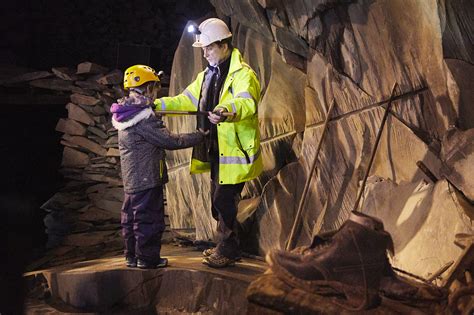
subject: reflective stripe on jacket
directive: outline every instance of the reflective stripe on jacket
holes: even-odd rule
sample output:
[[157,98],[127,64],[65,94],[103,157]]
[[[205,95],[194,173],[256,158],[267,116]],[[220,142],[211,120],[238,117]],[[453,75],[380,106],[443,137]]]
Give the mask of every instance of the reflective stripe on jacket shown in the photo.
[[[219,151],[219,184],[235,184],[247,181],[257,177],[263,170],[258,122],[257,105],[260,100],[260,85],[255,73],[242,59],[241,53],[235,47],[232,52],[228,75],[224,82],[219,99],[219,103],[215,108],[226,108],[228,112],[236,113],[234,117],[228,117],[226,121],[217,124]],[[196,80],[189,85],[181,94],[173,97],[165,97],[155,100],[156,110],[172,110],[197,111],[204,75],[207,69],[198,74]],[[201,173],[210,171],[210,163],[192,158],[190,166],[191,174]]]

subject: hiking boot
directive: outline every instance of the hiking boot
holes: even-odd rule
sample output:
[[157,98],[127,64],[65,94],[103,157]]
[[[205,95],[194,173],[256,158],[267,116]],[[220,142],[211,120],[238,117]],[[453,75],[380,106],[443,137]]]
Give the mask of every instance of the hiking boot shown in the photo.
[[204,257],[208,257],[215,253],[216,253],[216,247],[212,247],[212,248],[205,249],[202,253],[202,254]]
[[412,300],[416,295],[418,291],[418,288],[402,277],[396,274],[392,267],[387,258],[384,274],[381,280],[380,285],[380,293],[385,296],[393,299],[402,300]]
[[331,238],[332,238],[337,231],[336,229],[335,231],[331,231],[319,234],[313,237],[312,243],[308,246],[303,246],[297,247],[289,251],[291,252],[291,253],[303,255],[309,254],[313,254],[316,251],[328,246],[330,243]]
[[202,261],[202,263],[209,266],[209,267],[216,268],[221,268],[233,266],[235,265],[235,259],[231,259],[219,254],[215,253],[209,256],[204,258]]
[[127,256],[126,259],[126,266],[130,268],[133,268],[137,267],[137,261],[136,257],[132,256]]
[[[214,248],[209,248],[203,251],[202,254],[204,257],[208,257],[216,253],[216,247],[212,247]],[[240,261],[242,258],[240,254],[237,254],[235,258],[233,259],[236,261]]]
[[348,309],[355,310],[365,309],[378,303],[380,299],[378,292],[381,279],[386,271],[387,258],[386,253],[387,249],[393,252],[393,243],[391,237],[383,228],[383,223],[378,219],[358,213],[352,213],[350,217],[332,237],[320,238],[316,237],[312,245],[301,253],[278,251],[267,254],[267,261],[275,275],[287,283],[294,287],[302,289],[308,292],[315,293],[323,287],[329,287],[345,295],[348,303],[340,305]]
[[137,263],[137,267],[141,269],[150,269],[163,268],[167,266],[168,264],[168,259],[166,258],[160,258],[156,261],[148,261],[146,260],[138,259]]
[[[390,298],[400,300],[412,300],[419,290],[419,289],[401,276],[397,275],[393,269],[387,257],[385,260],[385,266],[383,276],[380,281],[379,293]],[[319,234],[314,237],[311,244],[308,246],[302,246],[291,250],[292,253],[304,255],[313,253],[326,247],[330,244],[331,239],[337,231],[330,231]],[[372,228],[379,229],[384,229],[376,220],[377,227],[372,224]],[[365,224],[365,221],[360,223]],[[362,220],[366,220],[363,217]]]

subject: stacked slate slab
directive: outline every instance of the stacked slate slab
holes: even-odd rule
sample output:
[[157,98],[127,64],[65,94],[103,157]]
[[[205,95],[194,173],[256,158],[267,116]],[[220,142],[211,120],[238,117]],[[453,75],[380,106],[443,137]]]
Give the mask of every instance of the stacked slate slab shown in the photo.
[[[120,70],[111,70],[90,62],[83,62],[74,69],[63,67],[52,68],[53,77],[29,81],[30,85],[40,88],[63,91],[70,95],[66,108],[69,115],[58,120],[56,130],[62,133],[61,142],[63,146],[63,153],[60,171],[67,181],[66,185],[40,207],[47,212],[44,221],[48,238],[47,248],[53,249],[50,255],[46,255],[45,260],[55,260],[64,261],[85,259],[99,257],[102,253],[121,250],[122,244],[120,237],[120,212],[123,194],[117,136],[117,132],[112,126],[110,120],[110,106],[118,98],[124,96],[121,86],[123,75]],[[55,252],[61,250],[60,256]]]
[[49,251],[43,259],[34,263],[30,270],[41,266],[62,264],[74,261],[97,258],[114,253],[120,253],[123,246],[120,233],[120,213],[123,200],[123,185],[121,177],[120,160],[118,146],[118,131],[111,125],[110,105],[125,94],[122,88],[123,73],[118,70],[110,70],[102,66],[89,62],[83,62],[74,69],[63,67],[52,68],[52,73],[33,76],[23,75],[30,86],[56,91],[69,95],[69,101],[65,106],[68,114],[57,121],[56,130],[62,133],[61,142],[63,149],[60,171],[68,183],[40,207],[47,212],[44,221],[48,238],[47,247]]

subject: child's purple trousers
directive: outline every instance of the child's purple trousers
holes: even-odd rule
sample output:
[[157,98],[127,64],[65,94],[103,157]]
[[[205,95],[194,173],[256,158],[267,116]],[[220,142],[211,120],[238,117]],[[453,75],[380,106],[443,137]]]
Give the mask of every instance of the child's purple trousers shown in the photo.
[[125,193],[121,214],[122,234],[125,246],[125,257],[134,257],[147,261],[155,261],[160,258],[161,240],[162,235],[165,229],[164,214],[163,185],[136,193],[130,194]]

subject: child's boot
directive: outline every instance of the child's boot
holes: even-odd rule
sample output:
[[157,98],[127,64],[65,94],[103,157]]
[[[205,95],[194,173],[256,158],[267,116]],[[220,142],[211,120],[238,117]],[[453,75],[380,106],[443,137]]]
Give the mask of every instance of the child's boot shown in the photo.
[[168,259],[166,258],[157,258],[159,259],[153,261],[149,261],[141,259],[138,259],[137,263],[137,267],[141,269],[150,269],[163,268],[167,266],[168,264]]

